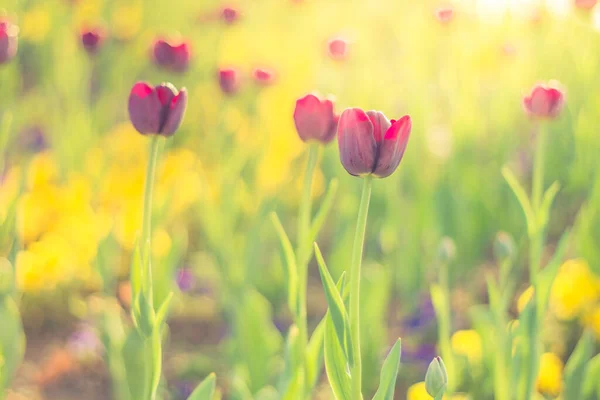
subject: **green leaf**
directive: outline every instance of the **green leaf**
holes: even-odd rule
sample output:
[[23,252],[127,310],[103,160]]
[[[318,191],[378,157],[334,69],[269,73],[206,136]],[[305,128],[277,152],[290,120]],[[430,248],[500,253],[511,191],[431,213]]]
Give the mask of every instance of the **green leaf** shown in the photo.
[[341,296],[328,270],[317,243],[314,244],[315,254],[317,259],[322,282],[325,292],[330,316],[335,328],[338,339],[345,349],[344,353],[349,364],[353,365],[354,361],[353,358],[351,338],[349,327],[349,319]]
[[549,218],[550,209],[557,194],[560,189],[560,185],[558,182],[554,182],[546,191],[544,194],[541,205],[540,210],[538,217],[538,222],[539,226],[545,226]]
[[307,346],[305,360],[307,383],[307,391],[311,391],[317,383],[322,368],[324,348],[324,339],[326,320],[322,319],[315,329],[311,337]]
[[159,329],[160,330],[166,322],[166,320],[168,313],[170,304],[173,296],[173,292],[170,292],[163,302],[160,306],[156,314],[155,323],[155,328]]
[[281,394],[281,400],[292,400],[297,398],[302,390],[303,369],[299,368],[300,356],[298,353],[298,345],[299,331],[296,325],[291,325],[286,339],[285,352],[285,363],[283,372],[280,377],[279,390]]
[[563,394],[563,398],[568,399],[582,399],[582,390],[586,368],[594,350],[594,338],[592,332],[586,331],[582,336],[570,357],[565,367],[564,377],[565,381],[565,388]]
[[534,212],[529,199],[525,191],[516,178],[512,171],[505,166],[502,170],[502,174],[508,184],[512,190],[521,206],[522,209],[525,215],[529,234],[531,235],[537,230],[537,226]]
[[310,232],[310,236],[311,242],[315,241],[327,218],[329,214],[334,203],[335,195],[337,191],[339,185],[338,180],[334,178],[330,182],[327,191],[320,207],[311,225]]
[[148,398],[148,390],[150,386],[151,373],[150,368],[151,367],[149,358],[151,354],[150,341],[140,335],[136,329],[131,329],[126,339],[122,350],[123,354],[123,360],[125,364],[125,369],[128,385],[132,399],[144,399]]
[[189,397],[188,400],[212,400],[215,391],[216,385],[216,375],[213,373],[211,373],[198,385]]
[[17,304],[11,296],[0,296],[0,368],[0,397],[3,392],[9,385],[17,369],[20,365],[23,359],[25,348],[25,337]]
[[586,367],[585,374],[582,386],[583,395],[582,399],[589,399],[595,396],[594,395],[600,396],[600,379],[598,379],[600,376],[600,353],[592,358],[589,362]]
[[293,247],[276,213],[274,211],[270,216],[279,238],[284,254],[286,262],[284,271],[286,276],[288,291],[288,304],[292,313],[296,313],[298,305],[297,303],[298,299],[298,275],[296,261],[296,256],[294,252]]
[[339,340],[330,314],[328,311],[326,318],[324,341],[324,354],[325,364],[328,380],[334,395],[337,400],[344,400],[351,399],[351,378],[348,364],[343,349],[343,344]]
[[396,382],[400,363],[401,353],[401,339],[398,339],[392,348],[383,364],[380,377],[379,387],[372,400],[393,400]]

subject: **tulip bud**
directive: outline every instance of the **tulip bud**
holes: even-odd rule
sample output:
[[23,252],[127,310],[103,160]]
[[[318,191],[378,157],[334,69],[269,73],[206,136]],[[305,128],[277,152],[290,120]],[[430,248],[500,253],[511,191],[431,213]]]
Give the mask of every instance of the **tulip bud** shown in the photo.
[[294,120],[296,129],[301,140],[305,142],[315,140],[323,144],[327,144],[334,138],[337,126],[337,117],[334,112],[334,106],[332,100],[328,99],[321,99],[313,94],[309,94],[297,100],[294,112]]
[[153,56],[153,60],[157,66],[179,73],[186,71],[189,65],[191,54],[190,46],[187,41],[183,41],[176,43],[171,42],[161,39],[157,39],[154,43],[152,52]]
[[448,377],[445,365],[441,357],[437,356],[433,360],[429,365],[426,373],[425,380],[425,386],[427,393],[431,396],[435,398],[441,398],[446,389],[448,382]]
[[275,75],[273,71],[272,71],[268,69],[258,68],[253,71],[253,74],[255,82],[262,86],[267,86],[273,83],[275,79]]
[[348,42],[341,38],[336,38],[328,41],[328,52],[330,57],[335,60],[343,60],[347,58],[347,52]]
[[220,69],[218,72],[219,84],[221,89],[225,94],[230,95],[237,93],[240,84],[237,70],[230,68],[226,69]]
[[181,292],[188,292],[192,290],[195,285],[195,278],[193,272],[190,268],[182,268],[177,271],[176,278],[176,282]]
[[448,7],[443,7],[436,9],[435,13],[436,17],[440,23],[444,24],[448,24],[453,20],[454,16],[454,11],[452,8]]
[[237,9],[236,9],[232,7],[223,7],[221,11],[221,17],[224,22],[229,25],[233,24],[234,23],[239,19],[240,15]]
[[456,246],[453,240],[449,237],[444,237],[441,241],[439,246],[438,251],[439,260],[443,263],[450,263],[455,259],[456,255]]
[[580,9],[585,10],[591,10],[596,5],[597,1],[598,0],[575,0],[575,6]]
[[138,82],[133,87],[130,94],[128,108],[131,121],[136,130],[142,134],[157,134],[165,136],[172,136],[178,128],[183,118],[187,103],[187,93],[184,87],[178,92],[176,88],[170,83],[166,83],[153,87],[144,82]]
[[101,45],[104,40],[105,36],[104,31],[100,28],[93,28],[89,29],[84,27],[81,32],[81,41],[84,48],[89,55],[93,55],[96,54]]
[[14,58],[17,52],[18,44],[18,34],[19,30],[17,26],[4,19],[0,19],[0,64],[4,64]]
[[528,96],[524,97],[523,102],[524,107],[527,113],[533,117],[545,119],[558,117],[564,105],[564,93],[559,89],[551,86],[543,85],[537,85]]
[[516,246],[512,236],[505,232],[499,232],[496,237],[494,244],[494,254],[495,258],[499,261],[503,261],[512,258],[514,255]]
[[375,111],[365,112],[357,108],[349,108],[342,113],[338,126],[338,142],[341,162],[348,173],[355,176],[374,175],[381,178],[391,175],[397,168],[404,154],[410,134],[412,125],[411,118],[407,115],[397,120],[388,120],[383,113]]

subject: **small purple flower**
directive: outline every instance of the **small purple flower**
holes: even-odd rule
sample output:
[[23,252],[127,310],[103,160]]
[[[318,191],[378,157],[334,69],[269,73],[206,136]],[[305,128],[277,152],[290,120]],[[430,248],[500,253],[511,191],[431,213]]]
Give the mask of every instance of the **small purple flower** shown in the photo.
[[78,358],[92,358],[97,356],[101,353],[102,345],[98,336],[93,328],[87,324],[82,324],[70,337],[68,340],[67,347],[71,353],[75,355]]
[[192,290],[196,286],[196,282],[195,277],[191,269],[183,267],[179,269],[176,274],[176,281],[177,285],[182,292],[188,292]]

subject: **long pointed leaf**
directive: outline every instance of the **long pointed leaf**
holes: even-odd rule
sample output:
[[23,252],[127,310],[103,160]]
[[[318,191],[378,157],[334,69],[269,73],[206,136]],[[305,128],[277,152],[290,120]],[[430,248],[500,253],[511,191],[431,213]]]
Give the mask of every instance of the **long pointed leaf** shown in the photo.
[[284,254],[286,262],[285,263],[285,272],[288,290],[288,304],[292,313],[296,313],[297,309],[298,292],[298,275],[296,261],[296,257],[291,243],[276,213],[274,211],[270,216],[279,238]]
[[400,363],[401,353],[401,339],[399,338],[390,351],[382,367],[380,378],[379,388],[372,400],[393,400],[396,382]]
[[588,331],[584,333],[570,357],[565,367],[565,388],[563,394],[563,398],[568,399],[581,399],[582,395],[583,383],[588,362],[593,354],[594,346],[594,338],[591,332]]
[[216,383],[216,377],[214,373],[211,373],[199,384],[189,397],[188,400],[212,400],[215,391]]
[[537,229],[537,225],[535,219],[535,215],[532,207],[528,197],[525,191],[516,178],[512,171],[505,166],[502,170],[502,174],[518,200],[525,215],[527,223],[528,231],[530,235],[534,233]]
[[350,341],[349,328],[349,319],[341,296],[328,270],[319,248],[315,242],[314,248],[319,267],[321,278],[325,292],[330,315],[336,331],[339,342],[343,345],[347,360],[352,365],[353,363],[352,345]]
[[315,241],[327,218],[329,214],[334,203],[335,195],[337,191],[339,185],[338,180],[334,178],[330,182],[327,191],[320,207],[311,225],[310,234],[311,241]]

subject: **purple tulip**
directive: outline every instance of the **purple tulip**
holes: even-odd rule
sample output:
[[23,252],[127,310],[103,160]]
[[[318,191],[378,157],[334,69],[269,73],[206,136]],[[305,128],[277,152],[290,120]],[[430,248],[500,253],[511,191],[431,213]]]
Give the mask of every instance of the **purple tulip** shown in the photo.
[[176,88],[170,83],[166,83],[153,87],[144,82],[138,82],[133,87],[130,94],[128,108],[131,121],[136,130],[142,134],[157,134],[165,136],[172,136],[178,128],[183,118],[187,103],[187,93],[184,87],[178,92]]

